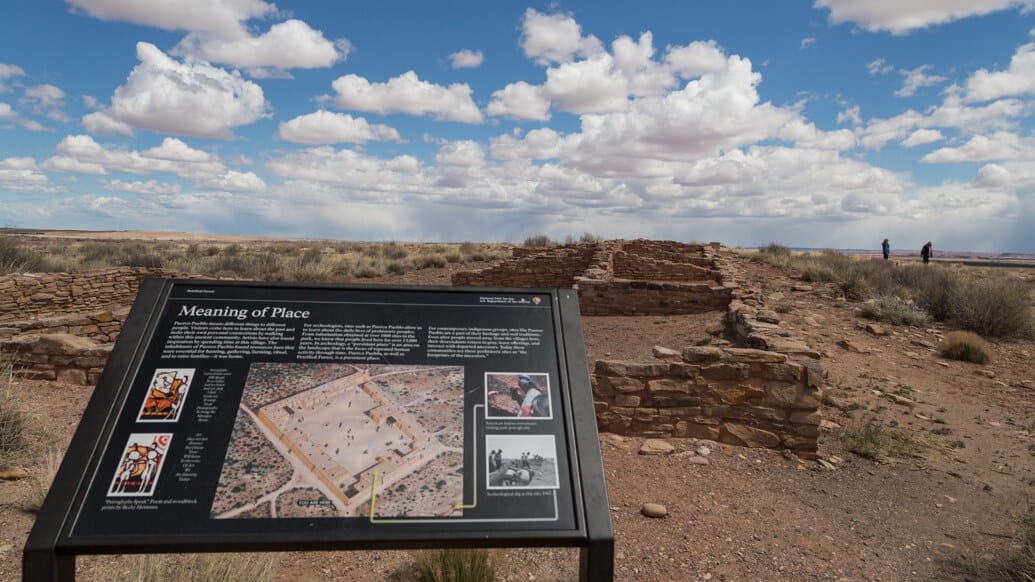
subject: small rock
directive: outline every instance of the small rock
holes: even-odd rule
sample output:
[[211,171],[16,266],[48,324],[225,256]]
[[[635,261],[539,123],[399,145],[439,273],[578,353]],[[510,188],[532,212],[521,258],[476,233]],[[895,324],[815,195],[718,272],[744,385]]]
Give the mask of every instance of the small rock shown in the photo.
[[947,363],[942,361],[937,361],[937,364],[945,368],[949,368],[951,366]]
[[817,459],[817,464],[823,469],[830,471],[835,471],[836,467],[831,463],[823,459]]
[[667,508],[663,505],[655,503],[644,503],[641,508],[641,512],[644,516],[652,518],[664,518],[668,513]]
[[681,352],[668,348],[660,346],[654,346],[652,349],[653,354],[656,358],[668,361],[669,360],[677,361],[681,360]]
[[25,469],[21,467],[7,467],[3,468],[0,468],[0,480],[19,480],[27,478],[29,475]]
[[821,325],[814,317],[810,316],[803,317],[803,322],[807,325],[811,327],[817,327]]
[[642,455],[667,455],[672,454],[675,450],[674,446],[664,440],[656,439],[646,439],[638,452]]
[[868,350],[860,346],[854,342],[848,339],[843,339],[838,342],[839,346],[848,351],[859,353],[868,353]]
[[865,330],[869,333],[875,336],[887,336],[888,332],[881,326],[877,324],[873,323],[869,323],[865,325]]
[[957,499],[951,496],[945,495],[944,494],[945,499],[951,504],[957,503]]
[[706,456],[710,455],[711,451],[711,449],[707,446],[701,446],[696,449],[696,453],[701,456]]
[[812,286],[801,284],[797,284],[792,287],[792,290],[802,292],[808,292],[813,290]]
[[692,464],[699,465],[709,465],[710,463],[709,459],[701,456],[692,456],[687,458],[688,462]]
[[835,430],[841,428],[841,425],[833,421],[824,419],[820,421],[820,425],[821,429],[826,430]]
[[986,377],[991,379],[996,377],[996,373],[992,370],[984,369],[980,370],[976,370],[976,373],[980,375],[984,375]]
[[904,351],[903,354],[904,355],[911,358],[915,359],[919,359],[921,358],[920,354],[917,353],[912,351]]
[[905,406],[913,406],[916,404],[914,400],[896,394],[888,393],[884,393],[884,396],[890,399],[897,404]]
[[781,320],[777,314],[773,311],[760,311],[756,316],[756,320],[768,323],[775,324],[779,324]]
[[921,339],[915,339],[910,342],[915,345],[916,345],[930,349],[934,349],[937,347],[934,343]]

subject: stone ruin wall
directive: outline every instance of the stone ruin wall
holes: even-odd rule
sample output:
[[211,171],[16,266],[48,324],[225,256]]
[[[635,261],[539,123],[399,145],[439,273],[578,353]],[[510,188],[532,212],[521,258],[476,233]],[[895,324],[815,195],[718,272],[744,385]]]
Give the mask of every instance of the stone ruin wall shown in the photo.
[[616,240],[574,245],[550,249],[513,248],[513,257],[492,268],[476,272],[462,272],[454,275],[451,282],[456,286],[525,287],[574,287],[579,291],[581,312],[585,315],[672,315],[725,310],[732,298],[729,289],[723,286],[721,273],[716,267],[717,246],[687,244],[670,241]]
[[192,278],[197,276],[166,269],[120,267],[84,272],[27,274],[0,276],[0,353],[10,358],[18,374],[26,378],[62,381],[75,384],[94,385],[121,330],[142,280],[152,277]]
[[7,275],[0,278],[0,327],[11,321],[22,321],[62,314],[92,312],[121,308],[132,304],[141,283],[146,278],[161,277],[190,278],[194,276],[167,269],[156,269],[120,267],[95,271]]
[[597,361],[591,378],[599,430],[618,434],[662,438],[670,437],[707,439],[740,446],[788,449],[801,457],[812,458],[816,455],[821,418],[819,411],[823,373],[815,362],[796,362],[784,354],[751,349],[703,347],[688,347],[681,354],[672,350],[655,349],[657,359],[650,363],[611,361]]
[[503,261],[499,265],[479,271],[460,272],[453,275],[451,283],[455,286],[511,287],[572,287],[576,276],[587,269],[593,257],[595,248],[583,245],[544,250],[535,248],[535,253],[518,252],[518,248],[514,249],[514,257]]

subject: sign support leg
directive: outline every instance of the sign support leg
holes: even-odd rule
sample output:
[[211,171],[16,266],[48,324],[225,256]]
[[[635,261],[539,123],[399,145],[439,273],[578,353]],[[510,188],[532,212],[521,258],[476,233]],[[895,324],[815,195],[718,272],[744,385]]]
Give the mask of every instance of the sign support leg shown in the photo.
[[590,539],[588,545],[580,549],[579,562],[579,582],[612,582],[614,578],[614,543],[613,539],[596,540]]
[[22,580],[34,582],[74,582],[76,567],[76,555],[60,555],[52,548],[26,548],[23,554],[22,567]]

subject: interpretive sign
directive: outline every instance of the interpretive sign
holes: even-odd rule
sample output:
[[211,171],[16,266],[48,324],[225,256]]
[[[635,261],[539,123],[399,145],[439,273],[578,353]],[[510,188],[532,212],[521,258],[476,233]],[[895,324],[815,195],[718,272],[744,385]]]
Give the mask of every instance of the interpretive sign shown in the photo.
[[613,542],[576,294],[570,290],[307,286],[228,282],[149,280],[144,283],[25,548],[24,579],[71,579],[77,553],[169,552],[550,545],[583,546],[583,578],[611,579]]

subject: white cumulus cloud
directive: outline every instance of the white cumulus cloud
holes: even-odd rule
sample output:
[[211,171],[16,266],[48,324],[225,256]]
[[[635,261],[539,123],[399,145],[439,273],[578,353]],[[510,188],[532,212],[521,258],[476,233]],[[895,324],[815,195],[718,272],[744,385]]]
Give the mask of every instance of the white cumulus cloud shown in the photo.
[[925,129],[918,129],[909,135],[906,139],[901,142],[902,145],[908,147],[913,147],[932,143],[943,140],[944,136],[939,130]]
[[139,129],[147,129],[159,132],[202,137],[230,138],[235,127],[249,124],[267,115],[268,106],[261,88],[255,83],[245,80],[236,71],[230,72],[203,62],[188,58],[182,62],[168,56],[152,44],[139,42],[136,47],[139,63],[130,74],[125,84],[116,89],[106,112],[108,119],[92,118],[93,128],[109,128],[108,133],[118,133],[119,125],[111,120]]
[[1018,135],[1008,132],[997,132],[991,136],[976,135],[960,147],[948,147],[940,148],[924,156],[920,161],[925,163],[969,162],[982,161],[1007,160],[1031,156],[1035,153],[1031,140],[1024,140]]
[[132,137],[134,133],[132,127],[125,123],[111,117],[107,111],[97,111],[86,115],[82,119],[83,126],[89,133],[97,135],[110,135],[117,136]]
[[977,70],[966,82],[966,101],[985,101],[1010,96],[1029,94],[1035,94],[1035,43],[1028,43],[1019,47],[1011,59],[1010,65],[1006,70],[991,72],[985,69]]
[[946,77],[935,75],[929,75],[925,72],[930,68],[930,65],[924,65],[913,69],[905,70],[900,71],[904,78],[902,87],[895,91],[895,95],[901,97],[909,97],[914,95],[918,89],[936,85],[945,81]]
[[576,54],[590,56],[603,50],[600,41],[594,36],[583,37],[580,25],[569,15],[557,13],[553,14],[543,14],[529,7],[525,12],[522,24],[522,33],[521,45],[526,55],[540,64],[561,63],[570,62]]
[[0,93],[6,92],[8,90],[3,81],[8,78],[25,75],[23,69],[15,65],[0,63]]
[[27,192],[52,192],[58,189],[50,185],[47,175],[40,171],[34,159],[27,157],[13,157],[0,160],[0,188],[12,191]]
[[139,181],[124,181],[116,179],[102,182],[103,187],[108,190],[139,194],[180,194],[182,190],[181,184],[171,183],[162,183],[155,180]]
[[364,143],[371,140],[384,141],[402,141],[397,129],[381,124],[370,124],[364,118],[321,110],[313,113],[296,117],[280,124],[278,135],[282,140],[309,145],[325,145],[337,143]]
[[550,100],[543,95],[542,87],[531,85],[523,81],[509,84],[505,88],[493,92],[491,100],[486,109],[487,113],[494,116],[504,116],[520,120],[526,120],[545,121],[550,119]]
[[1035,4],[1032,0],[911,0],[907,1],[893,0],[815,0],[814,7],[830,9],[830,22],[835,23],[852,22],[869,31],[887,31],[897,35],[906,34],[913,30],[1008,9],[1019,8],[1031,9]]
[[202,60],[226,64],[247,69],[252,72],[259,72],[260,76],[267,74],[266,69],[280,70],[298,68],[308,69],[329,67],[346,58],[351,47],[347,41],[332,42],[301,20],[292,19],[272,25],[269,31],[260,35],[229,39],[212,38],[199,34],[190,34],[177,45],[173,54],[190,55]]
[[464,49],[448,55],[453,69],[470,68],[474,68],[478,67],[483,63],[484,57],[482,51],[473,51],[468,49]]
[[481,123],[484,117],[471,97],[472,91],[468,84],[455,83],[446,87],[421,80],[414,71],[409,71],[384,83],[372,83],[363,77],[353,74],[345,75],[333,81],[332,86],[336,92],[333,103],[340,108],[385,114],[394,113],[403,113],[411,115],[430,115],[439,120],[455,121],[467,123]]

